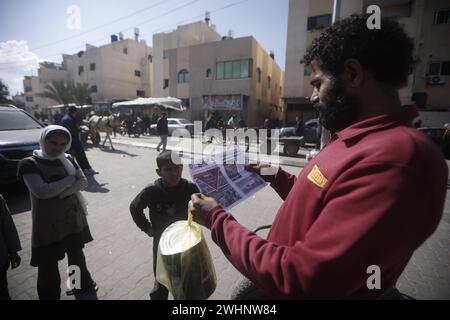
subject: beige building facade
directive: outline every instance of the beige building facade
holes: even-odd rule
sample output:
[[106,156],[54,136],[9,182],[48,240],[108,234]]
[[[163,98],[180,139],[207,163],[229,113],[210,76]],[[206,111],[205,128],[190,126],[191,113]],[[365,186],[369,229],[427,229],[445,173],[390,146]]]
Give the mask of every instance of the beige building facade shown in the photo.
[[100,47],[90,45],[86,45],[86,50],[74,55],[63,55],[63,65],[68,72],[69,78],[76,83],[87,83],[92,89],[92,94],[91,96],[93,101],[111,101],[141,97],[148,97],[152,96],[151,85],[153,62],[152,49],[146,45],[145,41],[137,41],[130,39],[118,40],[111,43]]
[[164,70],[163,77],[168,80],[164,93],[165,96],[174,96],[183,100],[190,108],[180,116],[188,119],[205,121],[213,112],[226,121],[234,114],[240,119],[245,120],[248,126],[256,127],[262,126],[266,118],[281,119],[282,112],[281,101],[281,95],[284,83],[284,73],[275,61],[273,56],[266,52],[253,37],[234,38],[226,37],[222,40],[164,51],[165,58],[163,66]]
[[[413,38],[415,43],[415,52],[418,62],[413,73],[409,78],[408,85],[399,91],[402,103],[407,104],[413,101],[421,107],[446,109],[450,107],[450,36],[450,4],[448,0],[344,0],[341,1],[340,18],[344,18],[354,13],[364,13],[369,5],[376,5],[380,7],[382,16],[394,18],[404,27],[409,36]],[[320,35],[332,22],[334,0],[290,0],[286,56],[286,84],[283,96],[284,120],[289,123],[293,123],[295,116],[303,116],[307,120],[317,116],[309,101],[312,91],[310,83],[310,70],[299,63],[307,47],[311,44],[312,40]]]
[[169,79],[164,75],[167,75],[167,70],[165,70],[165,61],[167,58],[164,51],[168,50],[187,47],[200,44],[219,41],[221,40],[221,36],[216,32],[215,28],[202,21],[180,26],[174,31],[166,33],[160,33],[153,35],[153,60],[154,58],[152,92],[154,97],[163,97],[168,96],[168,89],[167,82]]
[[413,95],[415,93],[416,103],[427,106],[427,109],[445,109],[450,111],[450,1],[446,0],[417,0],[416,9],[418,13],[420,13],[417,24],[417,31],[418,35],[416,43],[416,53],[419,62],[414,71]]
[[72,81],[76,83],[88,84],[91,90],[91,98],[94,103],[99,101],[109,103],[120,100],[134,99],[138,97],[148,97],[152,95],[151,88],[153,65],[152,49],[143,40],[139,41],[128,39],[119,40],[116,36],[111,36],[112,42],[106,45],[98,47],[87,44],[85,50],[73,55],[63,55],[63,61],[61,65],[53,63],[42,63],[38,71],[38,76],[26,76],[23,82],[26,103],[26,107],[29,111],[47,114],[47,107],[58,104],[58,102],[45,98],[40,98],[39,94],[45,92],[45,86],[53,81]]
[[45,87],[53,81],[68,81],[68,73],[62,65],[54,63],[44,62],[40,64],[37,76],[26,76],[23,81],[25,100],[25,106],[26,110],[32,113],[42,113],[46,114],[48,106],[56,104],[53,100],[38,96],[45,91]]

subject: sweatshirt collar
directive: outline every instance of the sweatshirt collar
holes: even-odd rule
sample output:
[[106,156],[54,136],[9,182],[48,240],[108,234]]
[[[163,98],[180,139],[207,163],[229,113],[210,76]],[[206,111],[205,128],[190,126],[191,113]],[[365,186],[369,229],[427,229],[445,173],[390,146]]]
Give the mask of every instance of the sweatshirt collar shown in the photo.
[[359,122],[354,124],[338,132],[333,135],[331,141],[339,139],[345,142],[362,137],[372,132],[378,131],[385,128],[401,124],[406,125],[411,125],[414,118],[416,118],[418,115],[417,109],[415,105],[402,106],[398,111],[387,114],[380,115]]

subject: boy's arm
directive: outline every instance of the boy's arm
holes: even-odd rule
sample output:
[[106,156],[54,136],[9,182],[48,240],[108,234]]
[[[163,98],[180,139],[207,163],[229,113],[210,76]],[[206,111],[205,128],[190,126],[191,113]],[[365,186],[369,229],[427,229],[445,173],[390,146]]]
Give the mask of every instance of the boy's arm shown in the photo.
[[131,203],[129,209],[132,216],[133,220],[138,227],[144,232],[151,236],[152,236],[152,227],[150,221],[146,217],[144,213],[144,209],[149,206],[151,198],[150,189],[146,188],[138,194]]

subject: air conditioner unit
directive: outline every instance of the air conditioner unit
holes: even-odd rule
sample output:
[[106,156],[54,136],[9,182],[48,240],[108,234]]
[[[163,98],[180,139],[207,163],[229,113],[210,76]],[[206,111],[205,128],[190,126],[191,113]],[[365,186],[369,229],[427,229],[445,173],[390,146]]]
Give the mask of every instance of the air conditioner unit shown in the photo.
[[447,77],[443,76],[439,76],[435,75],[436,76],[429,76],[427,79],[427,83],[433,85],[446,84],[447,82]]

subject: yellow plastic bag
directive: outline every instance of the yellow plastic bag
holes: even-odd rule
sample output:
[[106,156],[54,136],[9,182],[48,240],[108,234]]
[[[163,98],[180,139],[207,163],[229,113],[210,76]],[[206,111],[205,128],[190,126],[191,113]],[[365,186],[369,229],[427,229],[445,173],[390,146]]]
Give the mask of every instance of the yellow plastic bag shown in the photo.
[[192,221],[192,216],[190,212],[188,214],[188,221],[178,221],[169,226],[162,234],[158,247],[156,275],[157,281],[167,287],[175,300],[201,300],[206,299],[214,292],[217,283],[216,276],[210,252],[202,232],[200,225]]

